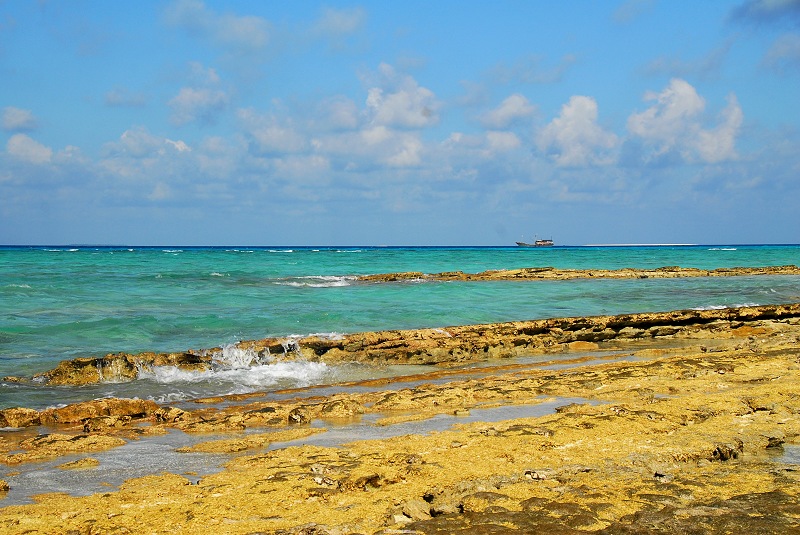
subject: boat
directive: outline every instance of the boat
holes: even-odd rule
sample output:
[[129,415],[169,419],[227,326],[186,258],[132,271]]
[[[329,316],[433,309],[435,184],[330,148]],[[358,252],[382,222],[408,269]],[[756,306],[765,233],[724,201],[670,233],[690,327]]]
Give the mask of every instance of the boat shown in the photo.
[[550,247],[554,246],[554,241],[551,239],[536,239],[533,243],[520,242],[516,242],[517,246],[524,247]]

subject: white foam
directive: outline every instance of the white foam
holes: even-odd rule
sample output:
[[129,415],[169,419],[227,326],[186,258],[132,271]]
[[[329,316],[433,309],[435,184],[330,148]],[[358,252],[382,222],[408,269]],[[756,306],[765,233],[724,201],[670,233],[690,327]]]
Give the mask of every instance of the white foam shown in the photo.
[[255,364],[261,363],[258,353],[252,349],[242,349],[233,344],[223,346],[222,351],[215,352],[212,358],[212,365],[217,369],[235,369],[248,368]]
[[715,247],[717,248],[713,248],[707,249],[710,251],[736,251],[737,249],[738,248],[726,247]]
[[351,285],[351,281],[357,280],[357,277],[351,276],[303,276],[275,281],[274,284],[278,285],[296,287],[324,288],[333,287],[343,287]]
[[216,277],[224,277],[228,275],[222,273],[216,272],[211,272],[210,275]]
[[740,303],[728,305],[711,305],[696,307],[693,308],[693,310],[720,310],[728,308],[753,307],[760,306],[758,303],[751,303]]
[[[289,361],[239,367],[221,368],[204,371],[184,370],[174,366],[159,366],[140,372],[140,378],[154,381],[161,384],[183,384],[214,383],[220,387],[220,383],[228,383],[230,387],[216,390],[227,391],[231,393],[241,393],[258,389],[269,388],[279,384],[285,387],[303,387],[320,382],[330,371],[329,367],[323,363],[303,361]],[[174,400],[182,397],[182,393],[172,393],[168,396]]]

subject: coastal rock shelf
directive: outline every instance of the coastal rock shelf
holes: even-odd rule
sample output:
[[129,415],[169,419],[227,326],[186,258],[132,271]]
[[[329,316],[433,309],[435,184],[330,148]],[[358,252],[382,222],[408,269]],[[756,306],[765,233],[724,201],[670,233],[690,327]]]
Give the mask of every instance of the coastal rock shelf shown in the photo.
[[559,280],[582,279],[637,279],[660,278],[713,277],[722,277],[760,275],[800,275],[800,267],[793,265],[783,266],[751,267],[718,268],[711,270],[670,266],[647,270],[627,268],[616,270],[593,269],[589,270],[567,269],[559,269],[552,267],[532,267],[516,269],[492,270],[472,274],[456,271],[428,274],[420,272],[405,272],[365,275],[358,277],[360,281],[377,282],[391,282],[416,280],[431,281],[475,281],[498,280]]
[[622,340],[697,338],[712,332],[730,332],[737,328],[763,320],[786,321],[800,317],[800,303],[710,310],[687,310],[662,313],[644,313],[604,316],[561,318],[427,329],[368,332],[329,337],[316,336],[266,339],[240,342],[233,347],[174,353],[109,354],[103,357],[75,359],[61,362],[56,368],[40,375],[39,379],[53,385],[79,385],[110,381],[133,380],[144,370],[159,366],[176,366],[183,369],[200,371],[219,366],[227,352],[235,351],[240,364],[257,364],[289,359],[303,359],[328,363],[361,362],[380,364],[404,364],[451,365],[582,348],[586,350],[599,348],[599,344]]
[[[7,425],[30,427],[0,433],[0,459],[11,471],[1,475],[0,494],[16,491],[18,473],[34,460],[70,455],[60,466],[78,479],[82,470],[114,469],[101,452],[132,440],[145,441],[177,428],[202,441],[191,446],[174,447],[180,456],[230,455],[219,472],[205,475],[159,471],[82,498],[56,492],[36,496],[34,504],[0,507],[0,530],[4,533],[253,533],[339,535],[349,534],[538,533],[794,533],[800,531],[800,469],[797,458],[787,454],[800,446],[800,305],[521,322],[512,325],[538,325],[542,332],[580,348],[599,343],[605,351],[552,354],[553,362],[498,361],[493,366],[454,370],[438,367],[418,377],[362,381],[349,390],[327,395],[298,388],[275,400],[253,395],[199,400],[197,409],[186,410],[135,400],[97,400],[58,409],[58,418],[28,409],[2,410]],[[368,429],[447,417],[456,424],[445,430],[372,439]],[[313,442],[343,422],[363,421],[362,433],[332,447]],[[469,415],[528,407],[532,416],[472,420]],[[604,333],[601,341],[578,341],[573,334]],[[468,333],[496,332],[492,326],[472,326]],[[556,410],[536,413],[535,406],[551,402]],[[513,338],[516,327],[504,323],[501,332]],[[32,426],[47,423],[46,433],[37,434]]]

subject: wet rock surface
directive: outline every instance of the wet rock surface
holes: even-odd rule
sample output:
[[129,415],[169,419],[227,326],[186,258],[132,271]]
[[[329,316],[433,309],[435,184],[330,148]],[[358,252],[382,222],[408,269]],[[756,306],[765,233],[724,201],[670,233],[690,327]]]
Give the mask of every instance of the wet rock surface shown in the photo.
[[[451,365],[559,351],[595,348],[598,344],[621,340],[686,339],[709,337],[718,331],[728,337],[739,337],[758,333],[759,321],[782,321],[800,317],[800,304],[788,304],[713,310],[687,310],[662,313],[648,313],[549,319],[427,329],[382,331],[349,334],[334,338],[314,336],[286,339],[276,338],[239,342],[236,347],[251,354],[256,361],[265,360],[273,361],[299,359],[329,363],[362,362],[381,364]],[[113,354],[94,359],[82,358],[63,362],[56,368],[40,375],[49,384],[76,385],[95,383],[109,376],[98,374],[97,369],[128,369],[113,380],[123,380],[135,377],[135,370],[165,365],[195,369],[199,366],[210,366],[220,349],[210,349],[196,353],[166,354]]]
[[[324,397],[297,389],[278,402],[243,396],[226,398],[229,404],[198,403],[194,411],[126,402],[68,408],[47,434],[34,425],[0,435],[0,461],[14,467],[38,457],[25,455],[40,448],[40,455],[73,455],[175,428],[191,433],[226,432],[233,437],[208,440],[184,451],[187,456],[230,451],[231,457],[222,471],[193,481],[182,475],[163,473],[130,480],[116,490],[79,498],[57,493],[37,496],[35,504],[0,508],[0,530],[4,533],[304,533],[329,534],[366,533],[788,533],[800,531],[800,466],[778,462],[782,448],[800,443],[800,321],[797,305],[544,321],[544,325],[566,332],[622,332],[602,341],[570,339],[597,344],[598,355],[525,364],[499,360],[492,366],[457,371],[437,368],[407,384],[408,379],[365,381],[354,391]],[[458,422],[449,430],[377,440],[359,436],[337,448],[303,444],[303,438],[324,433],[316,424],[375,415],[387,425],[446,414],[479,414],[484,408],[500,411],[563,400],[556,410],[543,415]],[[675,330],[680,336],[630,337],[624,328]],[[36,423],[34,414],[16,408],[4,418]],[[267,451],[266,445],[288,440],[297,445]],[[474,331],[492,331],[484,326],[473,326]],[[4,477],[13,490],[14,476]]]

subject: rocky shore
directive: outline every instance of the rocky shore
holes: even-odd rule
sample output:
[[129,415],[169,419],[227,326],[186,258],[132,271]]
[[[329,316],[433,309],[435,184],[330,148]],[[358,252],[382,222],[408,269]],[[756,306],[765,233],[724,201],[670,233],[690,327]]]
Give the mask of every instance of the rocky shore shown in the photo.
[[467,273],[456,271],[428,274],[420,272],[403,272],[360,276],[359,280],[373,282],[391,282],[415,280],[448,281],[452,280],[471,281],[504,280],[559,280],[582,279],[636,279],[659,278],[712,277],[746,276],[753,275],[800,275],[800,267],[793,265],[783,266],[751,267],[720,268],[709,270],[669,266],[652,269],[639,269],[627,268],[615,270],[594,269],[590,270],[580,269],[559,269],[552,267],[532,267],[516,269],[492,270],[476,273]]
[[[442,533],[784,533],[800,531],[800,467],[785,454],[800,447],[800,304],[718,310],[559,319],[437,329],[355,334],[338,340],[318,339],[242,342],[258,358],[313,358],[334,362],[354,360],[440,364],[422,376],[362,382],[325,397],[303,390],[285,392],[279,401],[256,394],[201,400],[190,410],[139,400],[99,400],[43,411],[21,408],[0,410],[1,425],[20,429],[0,432],[0,461],[12,470],[33,461],[69,455],[64,470],[103,470],[92,454],[175,429],[203,438],[180,450],[184,455],[230,454],[222,471],[211,475],[161,473],[127,481],[120,488],[80,498],[58,493],[37,496],[34,504],[0,508],[0,530],[4,533],[259,533],[307,534]],[[364,421],[381,428],[451,417],[457,425],[442,431],[369,440],[369,433],[333,448],[303,443],[345,422]],[[481,367],[453,369],[443,363],[485,361]],[[538,353],[545,357],[528,363],[502,358]],[[213,352],[187,354],[200,366]],[[149,365],[176,364],[165,356],[155,356]],[[0,487],[14,485],[13,470]],[[51,382],[62,376],[52,372],[45,375]],[[97,361],[82,367],[97,370]]]
[[[638,340],[680,338],[690,338],[704,331],[718,331],[756,320],[788,319],[800,317],[800,304],[713,310],[687,310],[664,313],[644,313],[604,316],[562,318],[413,330],[396,330],[348,334],[331,337],[312,336],[306,337],[274,338],[240,342],[226,351],[237,350],[237,359],[256,364],[291,359],[302,359],[329,363],[364,362],[379,364],[416,364],[445,366],[558,351],[573,348],[592,349],[602,342],[631,339]],[[199,371],[212,369],[225,359],[225,351],[222,347],[178,353],[116,353],[94,358],[80,358],[62,362],[58,367],[40,375],[37,379],[55,385],[78,385],[135,379],[142,371],[158,366],[175,366],[182,369]]]

